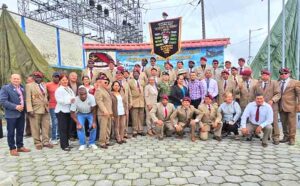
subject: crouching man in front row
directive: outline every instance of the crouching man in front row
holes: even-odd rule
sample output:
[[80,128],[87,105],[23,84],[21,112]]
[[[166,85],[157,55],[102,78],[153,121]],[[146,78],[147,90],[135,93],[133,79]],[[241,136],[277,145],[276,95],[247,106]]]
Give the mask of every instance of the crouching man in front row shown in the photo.
[[222,116],[220,112],[218,110],[218,106],[216,103],[212,104],[212,101],[213,99],[211,95],[206,95],[202,104],[200,104],[198,108],[200,112],[199,117],[200,135],[200,139],[203,140],[207,140],[209,132],[212,131],[214,132],[214,139],[218,140],[216,141],[220,141],[222,140],[221,136],[222,128],[222,124],[221,119],[222,121]]
[[175,110],[175,108],[173,104],[168,102],[168,96],[166,95],[162,95],[161,98],[161,102],[154,104],[152,110],[151,108],[150,115],[152,120],[155,125],[156,133],[159,140],[162,140],[165,132],[167,137],[171,137],[175,130],[173,125],[171,123],[170,117]]
[[[177,108],[173,114],[171,116],[171,123],[174,125],[176,132],[179,136],[179,138],[182,138],[184,134],[184,130],[185,128],[190,126],[191,140],[192,141],[194,142],[196,139],[195,140],[195,135],[196,123],[200,120],[198,119],[192,119],[195,117],[197,118],[200,112],[195,108],[191,104],[191,99],[188,97],[184,97],[182,100],[182,105],[178,107]],[[177,119],[177,124],[176,122]]]
[[[264,98],[262,94],[256,94],[254,102],[251,102],[247,105],[241,118],[241,126],[242,134],[247,137],[247,141],[251,141],[254,134],[260,134],[263,130],[263,134],[262,145],[263,147],[267,147],[267,142],[270,135],[272,131],[273,116],[273,112],[272,108],[269,104],[264,101]],[[247,123],[247,119],[249,119],[249,123]]]

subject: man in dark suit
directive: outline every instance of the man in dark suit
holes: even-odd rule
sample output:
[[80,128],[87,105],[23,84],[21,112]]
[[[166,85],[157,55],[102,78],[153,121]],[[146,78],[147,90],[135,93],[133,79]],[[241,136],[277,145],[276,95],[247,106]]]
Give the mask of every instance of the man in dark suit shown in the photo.
[[[21,84],[21,78],[19,74],[11,74],[11,83],[7,85],[4,85],[0,91],[0,104],[4,107],[5,111],[5,117],[7,121],[7,137],[8,143],[10,150],[10,154],[13,156],[19,156],[19,152],[30,152],[30,150],[24,147],[23,141],[23,137],[25,121],[25,95],[23,86]],[[16,131],[16,137],[15,136]]]

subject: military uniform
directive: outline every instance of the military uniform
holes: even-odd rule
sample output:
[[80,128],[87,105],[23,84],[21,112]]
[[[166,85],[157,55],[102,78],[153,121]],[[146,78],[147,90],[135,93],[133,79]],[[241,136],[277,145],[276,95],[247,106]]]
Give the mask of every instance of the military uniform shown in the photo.
[[[181,105],[182,106],[178,106],[174,113],[170,116],[171,122],[175,127],[175,129],[177,125],[179,128],[176,132],[179,136],[183,136],[183,129],[189,126],[191,127],[191,138],[193,139],[195,135],[196,123],[194,119],[193,119],[195,115],[197,116],[200,114],[199,110],[198,110],[191,105],[187,108],[185,108]],[[177,119],[177,123],[176,124],[175,119]]]
[[217,101],[218,99],[218,105],[221,105],[224,101],[224,93],[228,92],[232,93],[234,99],[235,97],[235,96],[238,91],[238,87],[235,86],[235,82],[234,82],[231,80],[224,80],[222,77],[222,79],[218,81],[218,93],[219,93],[218,97]]
[[[222,116],[220,112],[219,113],[217,104],[212,104],[208,105],[203,103],[201,104],[200,104],[198,108],[200,113],[198,119],[199,117],[200,135],[200,139],[203,140],[207,140],[209,131],[213,130],[214,132],[214,136],[217,137],[221,137],[222,127]],[[214,128],[211,126],[215,123],[217,123],[217,127],[215,128]]]
[[152,109],[150,112],[150,113],[153,123],[155,123],[159,120],[163,121],[163,124],[161,125],[157,125],[155,126],[156,132],[159,138],[163,138],[165,132],[168,137],[172,135],[174,132],[174,127],[171,122],[170,116],[171,116],[174,111],[175,113],[175,108],[173,104],[172,103],[168,103],[166,106],[166,107],[161,103],[157,103],[155,104],[154,104]]
[[249,102],[253,101],[254,95],[254,88],[258,80],[254,79],[249,79],[250,82],[243,81],[240,86],[242,87],[240,89],[239,87],[240,101],[240,105],[242,110],[244,110],[248,103],[251,103]]

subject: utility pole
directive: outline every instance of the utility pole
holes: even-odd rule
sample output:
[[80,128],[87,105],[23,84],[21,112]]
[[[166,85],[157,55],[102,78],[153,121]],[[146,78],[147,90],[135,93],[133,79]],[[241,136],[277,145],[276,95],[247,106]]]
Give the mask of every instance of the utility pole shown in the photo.
[[205,23],[205,15],[204,4],[204,0],[199,0],[198,5],[201,3],[201,11],[202,25],[202,39],[206,39]]

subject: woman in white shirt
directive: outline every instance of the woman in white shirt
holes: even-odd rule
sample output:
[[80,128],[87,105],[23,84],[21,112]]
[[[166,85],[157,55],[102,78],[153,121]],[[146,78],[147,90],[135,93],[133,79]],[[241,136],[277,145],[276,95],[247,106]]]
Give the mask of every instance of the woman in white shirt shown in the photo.
[[75,95],[71,88],[68,85],[68,79],[67,75],[63,74],[59,77],[60,83],[59,81],[60,85],[55,92],[55,98],[57,102],[57,104],[55,108],[55,112],[58,120],[58,126],[60,139],[60,143],[62,150],[66,151],[70,151],[69,142],[69,131],[71,118],[70,113],[70,108],[72,103],[74,103],[75,99]]
[[112,106],[113,114],[114,126],[115,136],[118,144],[126,143],[126,140],[124,139],[125,125],[127,112],[125,108],[127,108],[126,101],[124,94],[124,90],[123,89],[118,81],[114,81],[112,84],[111,88],[112,98]]

